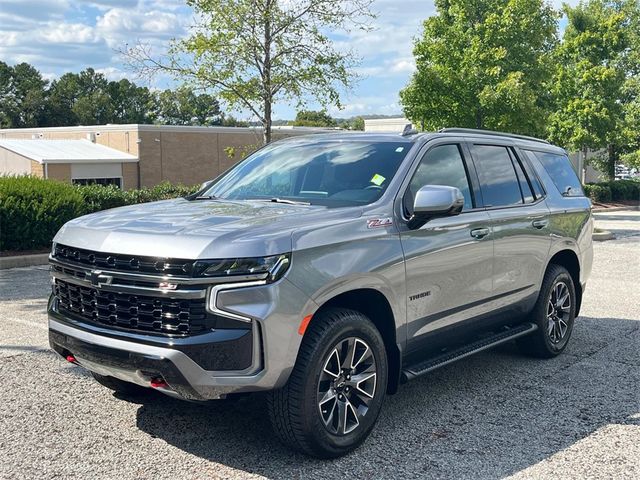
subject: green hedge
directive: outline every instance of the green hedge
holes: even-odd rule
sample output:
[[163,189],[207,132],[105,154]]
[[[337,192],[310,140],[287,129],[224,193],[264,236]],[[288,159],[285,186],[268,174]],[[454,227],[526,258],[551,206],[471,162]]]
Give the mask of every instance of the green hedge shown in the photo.
[[601,203],[605,202],[632,201],[640,201],[640,182],[633,180],[615,180],[617,181],[604,182],[593,184],[588,184],[584,185],[585,194],[590,197],[592,201]]
[[0,251],[9,250],[30,250],[48,248],[54,235],[64,223],[76,217],[97,211],[126,205],[186,196],[198,190],[199,186],[174,185],[165,182],[153,187],[136,190],[123,191],[114,186],[89,185],[85,186],[73,186],[69,184],[27,176],[0,177]]
[[187,186],[180,184],[175,185],[168,182],[163,182],[153,187],[146,187],[141,189],[124,191],[113,185],[107,186],[96,185],[78,186],[76,187],[84,198],[87,205],[87,211],[92,212],[128,205],[181,197],[189,195],[199,190],[200,186]]
[[0,251],[9,250],[30,250],[48,247],[57,230],[67,221],[85,213],[86,209],[84,200],[80,192],[71,185],[53,181],[47,181],[33,177],[0,177]]

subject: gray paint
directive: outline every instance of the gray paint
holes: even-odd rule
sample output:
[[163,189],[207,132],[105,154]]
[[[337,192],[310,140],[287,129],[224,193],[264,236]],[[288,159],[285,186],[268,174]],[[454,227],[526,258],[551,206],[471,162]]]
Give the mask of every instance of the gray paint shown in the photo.
[[[409,230],[402,208],[402,196],[416,167],[430,147],[443,143],[487,141],[487,136],[444,134],[415,135],[404,139],[413,146],[381,199],[365,207],[332,208],[251,201],[189,201],[181,199],[121,208],[93,214],[68,222],[55,237],[55,241],[76,247],[114,253],[194,259],[260,256],[292,252],[291,265],[284,279],[272,284],[223,290],[218,293],[217,306],[224,311],[250,319],[260,326],[254,347],[262,350],[263,365],[253,365],[259,372],[229,377],[193,370],[188,361],[173,353],[166,353],[195,385],[212,398],[231,391],[263,390],[284,385],[294,364],[302,338],[297,331],[302,319],[339,294],[358,289],[373,289],[383,294],[392,308],[399,351],[411,351],[420,339],[504,307],[521,303],[527,307],[535,300],[548,261],[557,251],[570,250],[577,254],[581,265],[581,284],[585,282],[591,268],[592,254],[591,234],[593,225],[588,198],[580,197],[567,198],[560,195],[539,161],[529,159],[548,192],[545,198],[533,204],[507,208],[470,210],[459,215],[431,219],[419,229]],[[496,143],[564,154],[558,147],[524,140],[497,138]],[[368,140],[398,141],[397,135],[369,135]],[[488,235],[476,238],[470,233],[476,229],[488,229]],[[333,138],[349,140],[361,134],[342,134]],[[128,345],[133,350],[144,353],[144,345]],[[544,220],[543,228],[534,227],[533,222]],[[60,324],[53,322],[51,329],[61,329]],[[91,340],[102,344],[100,337]]]

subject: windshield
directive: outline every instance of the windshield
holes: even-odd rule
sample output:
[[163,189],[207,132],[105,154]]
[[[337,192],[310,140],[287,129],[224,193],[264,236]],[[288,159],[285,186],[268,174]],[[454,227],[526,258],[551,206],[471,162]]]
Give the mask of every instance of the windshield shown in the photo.
[[253,154],[228,172],[204,192],[200,193],[200,198],[211,197],[234,200],[261,199],[270,200],[283,199],[330,206],[364,205],[377,200],[386,189],[412,144],[405,141],[391,142],[379,142],[351,140],[312,140],[306,139],[270,145]]

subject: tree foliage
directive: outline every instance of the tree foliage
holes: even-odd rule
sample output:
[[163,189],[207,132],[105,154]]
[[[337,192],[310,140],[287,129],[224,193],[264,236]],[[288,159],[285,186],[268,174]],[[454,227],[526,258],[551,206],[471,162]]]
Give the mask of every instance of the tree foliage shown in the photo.
[[543,0],[436,0],[437,14],[425,20],[423,36],[416,43],[414,50],[417,69],[406,88],[401,91],[400,96],[405,115],[416,124],[432,130],[450,126],[495,129],[527,134],[540,135],[544,132],[546,115],[550,99],[545,85],[551,71],[550,56],[556,43],[557,13]]
[[205,93],[197,94],[192,90],[184,87],[176,90],[165,90],[159,94],[159,108],[160,114],[158,118],[160,123],[172,125],[216,125],[220,124],[222,120],[219,103],[216,99]]
[[637,43],[634,44],[632,33],[637,28],[638,0],[589,0],[574,7],[563,6],[568,22],[562,42],[555,54],[557,68],[553,78],[552,93],[556,101],[555,110],[550,116],[548,130],[550,139],[574,150],[601,149],[607,148],[608,154],[595,161],[599,168],[613,178],[615,162],[622,148],[638,137],[638,120],[635,116],[638,108]]
[[0,128],[14,128],[134,123],[161,123],[173,125],[218,125],[223,124],[238,125],[242,123],[232,117],[226,117],[222,114],[218,100],[209,94],[196,92],[186,87],[175,90],[153,91],[146,87],[139,86],[127,79],[111,82],[101,73],[89,68],[77,73],[66,73],[49,84],[33,66],[23,63],[12,67],[0,61]]
[[21,63],[12,67],[0,61],[0,128],[8,126],[27,127],[37,126],[42,122],[45,112],[45,90],[48,83],[35,68],[26,63]]
[[291,124],[295,126],[318,127],[335,127],[337,124],[335,120],[324,110],[320,111],[302,110],[297,112],[295,120]]
[[233,108],[251,112],[263,126],[265,144],[271,140],[272,110],[274,102],[285,101],[303,106],[306,99],[314,99],[323,106],[340,105],[340,89],[350,87],[355,78],[352,68],[356,62],[354,55],[337,50],[325,32],[329,29],[335,32],[352,28],[366,28],[368,19],[372,17],[369,8],[373,0],[233,0],[223,2],[216,0],[187,0],[201,21],[192,35],[185,39],[174,41],[168,54],[155,58],[148,47],[142,44],[122,51],[132,68],[143,74],[170,73],[181,81],[216,92],[218,97]]

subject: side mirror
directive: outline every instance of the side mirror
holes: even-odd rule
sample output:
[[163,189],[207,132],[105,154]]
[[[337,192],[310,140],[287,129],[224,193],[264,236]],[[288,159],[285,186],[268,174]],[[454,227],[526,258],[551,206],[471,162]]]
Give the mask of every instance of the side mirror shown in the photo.
[[464,197],[461,191],[457,187],[434,185],[428,185],[419,189],[415,196],[413,210],[413,214],[408,224],[409,228],[414,229],[419,228],[432,218],[457,215],[461,212],[464,205]]

